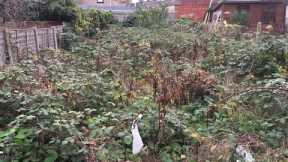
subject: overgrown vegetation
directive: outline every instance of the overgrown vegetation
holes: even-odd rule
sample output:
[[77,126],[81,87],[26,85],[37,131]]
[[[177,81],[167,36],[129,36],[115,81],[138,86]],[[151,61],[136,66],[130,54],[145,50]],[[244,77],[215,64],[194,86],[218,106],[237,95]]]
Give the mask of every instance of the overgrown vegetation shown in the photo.
[[1,16],[4,20],[5,21],[17,21],[38,20],[49,20],[66,21],[70,21],[76,18],[75,11],[77,10],[78,6],[76,5],[74,0],[44,0],[40,1],[28,0],[1,0],[0,3],[0,10]]
[[95,36],[98,31],[108,27],[108,24],[115,22],[111,12],[102,12],[95,9],[83,10],[76,4],[74,0],[46,0],[42,1],[18,0],[2,0],[3,2],[0,1],[0,13],[5,22],[8,21],[19,21],[36,20],[40,21],[44,20],[48,20],[64,22],[68,23],[69,25],[73,27],[73,31],[78,34],[82,34],[89,37]]
[[[181,161],[185,160],[200,161],[219,159],[223,161],[233,160],[236,145],[243,145],[250,149],[257,160],[262,161],[287,161],[287,74],[288,64],[286,36],[278,36],[264,35],[256,41],[252,38],[248,39],[221,38],[216,34],[209,34],[201,32],[182,31],[176,31],[166,28],[159,30],[136,27],[128,28],[113,26],[108,30],[99,32],[96,39],[88,39],[74,42],[72,52],[64,51],[43,51],[37,55],[29,55],[16,65],[5,68],[1,73],[1,122],[0,145],[7,161],[15,160],[22,161],[82,161],[95,158],[102,161],[120,161],[124,160],[141,161]],[[131,153],[131,140],[130,127],[132,121],[141,111],[144,115],[144,119],[140,123],[140,132],[147,147],[141,155],[136,156]]]
[[47,17],[43,19],[47,19],[59,21],[72,22],[77,18],[78,14],[79,7],[77,5],[74,0],[46,0],[45,7],[47,8],[46,11],[44,9],[43,12],[48,12],[46,13],[42,13],[43,15],[47,15]]
[[234,12],[233,12],[232,16],[231,20],[232,18],[232,23],[240,25],[247,25],[249,19],[248,15],[249,16],[247,11],[243,10],[238,10]]
[[99,31],[107,28],[108,26],[108,24],[112,24],[114,21],[113,16],[111,12],[102,12],[95,9],[92,9],[88,10],[79,10],[73,24],[74,28],[74,31],[79,34],[89,37],[95,36]]
[[163,5],[163,6],[149,8],[141,6],[137,8],[136,12],[128,16],[124,23],[124,26],[129,27],[137,26],[149,28],[162,27],[167,26],[168,24],[167,19],[168,13],[166,6]]
[[[118,25],[109,25],[112,20],[111,13],[104,13],[94,10],[83,11],[78,9],[72,26],[66,32],[61,44],[66,50],[44,50],[39,53],[26,55],[17,64],[4,67],[0,73],[0,161],[43,161],[48,162],[61,161],[145,161],[149,162],[158,161],[168,162],[181,161],[235,161],[241,159],[235,151],[237,146],[242,146],[251,152],[256,161],[271,162],[283,162],[288,160],[287,138],[288,134],[288,52],[287,35],[277,35],[265,34],[257,35],[257,39],[252,35],[225,36],[220,33],[206,33],[202,25],[183,19],[168,27],[164,25],[165,9],[159,8],[152,12],[138,11],[135,17],[137,21],[131,25],[136,27],[125,27]],[[131,150],[132,138],[130,130],[132,122],[141,112],[145,116],[138,124],[145,147],[139,155],[133,155]]]

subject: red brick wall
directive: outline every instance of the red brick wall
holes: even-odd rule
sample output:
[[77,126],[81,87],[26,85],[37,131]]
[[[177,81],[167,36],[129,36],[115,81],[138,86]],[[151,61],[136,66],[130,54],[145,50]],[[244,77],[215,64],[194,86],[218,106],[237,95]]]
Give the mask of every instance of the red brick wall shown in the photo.
[[190,3],[190,5],[201,4],[209,4],[210,2],[210,0],[181,0],[181,4],[185,4],[189,5]]
[[175,9],[176,9],[176,17],[177,19],[183,17],[191,19],[198,22],[202,21],[204,18],[204,16],[208,8],[208,6],[206,5],[195,5],[191,6],[187,5],[177,5]]
[[[263,9],[271,4],[249,4],[250,8],[249,10],[248,27],[252,29],[256,29],[257,25],[257,23],[262,21],[262,17]],[[276,6],[276,13],[275,17],[276,19],[274,24],[269,24],[272,25],[276,31],[281,32],[284,30],[285,24],[285,6],[286,5],[278,3],[280,4],[275,4]],[[223,18],[229,22],[230,22],[231,18],[231,16],[236,9],[237,11],[237,5],[231,4],[224,4],[220,9],[225,13],[223,17],[225,17]],[[263,28],[265,28],[268,24],[263,24]],[[226,14],[229,13],[231,14]]]
[[208,9],[208,5],[209,7],[210,0],[182,0],[181,4],[175,6],[176,13],[176,17],[177,19],[182,17],[189,18],[195,21],[197,21],[199,22],[203,20],[206,12]]

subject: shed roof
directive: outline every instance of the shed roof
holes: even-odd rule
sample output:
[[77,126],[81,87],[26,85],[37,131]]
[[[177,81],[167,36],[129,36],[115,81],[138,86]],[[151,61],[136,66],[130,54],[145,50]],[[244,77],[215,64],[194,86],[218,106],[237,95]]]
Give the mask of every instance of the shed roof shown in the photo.
[[212,12],[213,10],[217,10],[222,4],[240,4],[255,3],[283,3],[283,4],[287,1],[288,1],[288,0],[218,0],[214,0],[214,3],[212,9],[211,7]]
[[268,3],[266,2],[271,3],[282,3],[285,1],[281,0],[221,0],[220,3],[222,2],[223,3]]

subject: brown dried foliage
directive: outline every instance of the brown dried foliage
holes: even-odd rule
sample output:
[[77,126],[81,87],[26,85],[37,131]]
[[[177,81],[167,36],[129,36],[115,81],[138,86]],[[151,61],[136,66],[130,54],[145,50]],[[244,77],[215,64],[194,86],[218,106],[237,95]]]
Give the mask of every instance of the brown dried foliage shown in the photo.
[[215,77],[211,75],[207,72],[203,70],[198,68],[191,70],[180,70],[173,74],[168,72],[167,68],[163,64],[159,64],[154,71],[154,73],[150,73],[147,78],[153,88],[154,92],[154,97],[157,102],[163,105],[172,104],[186,104],[190,102],[194,99],[197,99],[210,94],[210,90],[216,85],[217,81]]

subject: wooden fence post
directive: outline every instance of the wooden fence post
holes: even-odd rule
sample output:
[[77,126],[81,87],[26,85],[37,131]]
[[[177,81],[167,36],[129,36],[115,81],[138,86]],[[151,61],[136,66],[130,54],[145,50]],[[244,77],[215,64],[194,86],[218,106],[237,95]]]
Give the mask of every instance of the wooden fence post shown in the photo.
[[5,35],[5,41],[6,47],[10,62],[10,64],[12,64],[16,63],[15,57],[14,56],[12,52],[11,44],[10,40],[9,31],[6,27],[5,29],[5,33],[4,31]]
[[[6,54],[5,56],[5,51],[4,49],[2,54],[0,51],[0,69],[2,65],[3,67],[5,64],[6,56],[5,58]],[[0,32],[1,33],[3,33],[3,37],[1,41],[0,39],[0,42],[3,42],[3,44],[5,39],[4,36],[4,32]],[[5,43],[3,46],[5,50]]]
[[25,33],[26,38],[25,39],[26,43],[27,55],[28,55],[29,50],[28,37],[28,30],[26,30]]
[[55,27],[52,27],[53,31],[53,35],[54,47],[56,49],[58,49],[57,41],[57,37],[55,29]]
[[16,51],[17,55],[16,53],[17,59],[18,61],[19,59],[19,52],[20,54],[19,47],[18,34],[19,36],[18,31],[17,29],[16,31],[16,47],[17,53]]
[[259,37],[262,31],[262,22],[258,22],[257,24],[256,33],[256,41],[260,40],[259,39]]
[[34,29],[34,36],[36,48],[36,51],[38,54],[39,50],[39,44],[38,35],[38,31],[36,27]]
[[46,31],[47,36],[46,34],[47,40],[47,48],[50,48],[50,39],[49,28],[47,28],[47,33]]

